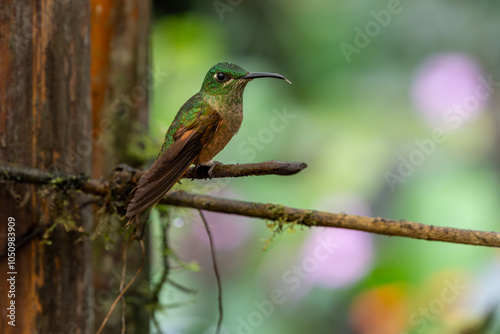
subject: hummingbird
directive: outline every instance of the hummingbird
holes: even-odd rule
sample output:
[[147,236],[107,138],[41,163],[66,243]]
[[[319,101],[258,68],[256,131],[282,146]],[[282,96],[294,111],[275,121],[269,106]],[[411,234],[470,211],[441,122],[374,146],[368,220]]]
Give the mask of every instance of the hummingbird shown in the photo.
[[228,143],[239,130],[243,117],[243,106],[242,102],[243,92],[248,82],[254,79],[267,77],[281,79],[292,83],[282,75],[274,73],[258,72],[250,73],[238,65],[226,62],[222,62],[213,66],[208,72],[205,77],[200,91],[187,100],[178,112],[168,130],[160,152],[155,162],[142,176],[129,196],[126,215],[129,220],[129,224],[141,213],[157,203],[182,176],[188,167],[193,164],[197,167],[204,166],[209,167],[208,174],[210,176],[215,165],[220,164],[212,160]]

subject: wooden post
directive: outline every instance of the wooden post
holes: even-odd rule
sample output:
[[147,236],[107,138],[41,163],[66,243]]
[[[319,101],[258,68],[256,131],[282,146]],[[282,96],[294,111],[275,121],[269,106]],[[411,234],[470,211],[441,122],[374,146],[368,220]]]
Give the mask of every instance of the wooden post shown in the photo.
[[126,163],[140,168],[144,162],[130,155],[130,139],[137,135],[144,134],[148,124],[148,100],[150,92],[157,78],[153,78],[154,72],[150,66],[149,49],[150,40],[149,36],[150,24],[150,2],[141,0],[90,0],[91,6],[91,74],[93,141],[94,145],[93,156],[93,176],[97,178],[107,174],[119,163]]
[[[31,2],[6,0],[0,4],[0,111],[0,161],[4,163],[102,177],[119,162],[141,164],[128,155],[128,138],[139,133],[135,126],[142,123],[142,130],[147,128],[148,99],[154,72],[149,65],[150,2],[140,0],[36,0]],[[51,187],[42,188],[29,185],[0,184],[0,255],[0,333],[94,333],[117,293],[122,250],[105,252],[101,244],[96,242],[93,248],[100,253],[95,259],[96,276],[93,272],[91,244],[87,237],[82,238],[81,230],[91,231],[93,216],[91,205],[82,205],[88,198],[69,189],[66,194],[56,193]],[[139,329],[147,333],[149,321],[147,309],[139,306],[140,311],[131,312],[128,329]],[[15,274],[9,274],[8,233],[9,223],[16,233]],[[11,301],[15,301],[15,327],[11,325],[8,310]],[[15,275],[15,298],[9,298],[10,285],[7,279]],[[50,226],[54,226],[47,243],[39,232]],[[111,321],[106,330],[117,331],[120,323]],[[129,266],[133,269],[137,262],[131,255]],[[111,265],[104,269],[103,261]]]
[[[27,1],[5,0],[0,4],[0,98],[0,161],[11,164],[34,167],[45,170],[59,169],[69,172],[91,174],[92,145],[87,136],[91,133],[90,64],[90,6],[87,0],[41,0]],[[10,216],[14,222],[16,241],[15,262],[10,269],[5,254],[0,259],[0,333],[94,333],[94,325],[89,303],[92,292],[92,283],[90,243],[86,237],[78,241],[82,234],[75,230],[81,227],[87,230],[91,227],[92,216],[88,209],[79,207],[87,197],[69,191],[67,195],[29,185],[0,184],[0,252],[7,250],[7,229]],[[55,226],[47,243],[41,243],[40,228]],[[15,317],[7,317],[11,312],[6,308],[15,301]],[[7,284],[7,278],[14,277],[13,284]],[[14,289],[15,293],[9,299],[9,291]]]
[[[91,71],[93,164],[92,169],[92,177],[99,178],[105,176],[119,163],[126,163],[135,167],[141,167],[144,162],[130,154],[130,149],[134,144],[130,140],[146,134],[148,114],[148,97],[158,78],[153,77],[155,73],[150,66],[149,32],[150,28],[150,2],[142,0],[90,0],[91,10]],[[94,266],[93,271],[94,294],[92,304],[97,328],[106,315],[113,300],[119,293],[119,285],[121,274],[123,243],[112,244],[96,237],[93,247]],[[137,302],[128,302],[126,318],[128,332],[136,333],[149,333],[149,310],[141,301],[146,303],[145,296],[138,293],[135,286],[127,292],[127,297]],[[141,252],[135,244],[127,255],[127,281],[134,275],[141,260]],[[121,333],[121,302],[107,322],[105,333]],[[148,280],[148,260],[136,282]],[[115,239],[120,240],[118,234]]]

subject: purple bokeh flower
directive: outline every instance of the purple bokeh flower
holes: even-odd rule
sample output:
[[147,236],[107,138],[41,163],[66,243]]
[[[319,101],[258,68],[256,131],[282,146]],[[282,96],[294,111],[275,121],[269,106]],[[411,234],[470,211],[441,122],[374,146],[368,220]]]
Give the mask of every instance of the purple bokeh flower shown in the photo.
[[423,115],[428,121],[434,124],[439,124],[445,122],[455,114],[458,120],[468,120],[481,111],[488,99],[491,92],[487,86],[487,80],[476,61],[464,54],[458,53],[445,53],[432,56],[425,60],[421,65],[416,74],[412,90],[412,99],[415,106]]

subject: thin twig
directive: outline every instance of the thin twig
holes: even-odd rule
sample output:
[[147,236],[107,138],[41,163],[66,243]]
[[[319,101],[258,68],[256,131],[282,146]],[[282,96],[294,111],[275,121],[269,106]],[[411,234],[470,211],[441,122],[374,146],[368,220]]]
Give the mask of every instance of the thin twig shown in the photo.
[[[124,247],[122,257],[122,269],[119,290],[121,292],[123,291],[126,273],[127,263],[127,251],[128,247]],[[121,329],[121,333],[124,334],[126,333],[126,303],[124,295],[122,295],[121,300],[122,304],[121,321],[122,328]],[[129,242],[126,246],[130,246]],[[133,237],[133,235],[130,236]]]
[[197,290],[190,288],[187,287],[168,278],[166,280],[167,284],[168,283],[172,286],[185,293],[190,294],[196,294],[197,292]]
[[[125,293],[130,287],[141,272],[145,262],[145,249],[144,242],[142,239],[138,239],[139,243],[141,247],[142,254],[141,261],[140,265],[135,274],[123,290],[121,290],[119,294],[114,301],[109,310],[99,329],[96,334],[100,334],[104,328],[118,302],[123,296]],[[132,234],[130,239],[128,240],[136,240],[133,238],[134,234]]]
[[[170,272],[169,259],[169,255],[167,251],[163,251],[162,258],[163,256],[163,272],[161,277],[155,288],[154,287],[152,295],[154,303],[158,303],[159,295],[163,286],[167,279]],[[162,226],[162,236],[163,250],[167,250],[169,246],[169,239],[168,234],[170,227],[170,219],[167,218],[164,226]]]
[[154,325],[157,331],[157,333],[161,334],[162,333],[160,325],[154,314],[154,312],[151,317]]
[[215,247],[209,226],[201,210],[198,210],[206,230],[210,245],[211,253],[213,262],[213,266],[216,278],[218,289],[218,301],[219,317],[216,330],[216,334],[220,333],[223,317],[222,293],[221,279],[218,268],[215,250]]

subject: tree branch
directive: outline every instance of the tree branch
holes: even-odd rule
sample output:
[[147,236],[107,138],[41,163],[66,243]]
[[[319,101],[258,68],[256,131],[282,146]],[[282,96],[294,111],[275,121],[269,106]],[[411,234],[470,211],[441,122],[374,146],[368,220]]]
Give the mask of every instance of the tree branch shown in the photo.
[[[65,188],[71,186],[86,193],[101,196],[106,196],[111,190],[115,193],[120,193],[136,184],[144,173],[142,170],[136,169],[124,164],[118,165],[113,172],[109,180],[100,180],[92,179],[84,175],[74,175],[58,172],[48,172],[33,168],[0,164],[0,181],[12,181],[18,183],[27,183],[41,185],[52,185],[61,188]],[[215,166],[212,172],[212,178],[235,177],[240,177],[256,175],[291,175],[296,174],[308,166],[302,162],[285,162],[272,160],[258,163],[221,165]],[[189,167],[181,178],[196,179],[205,179],[209,177],[205,174],[208,170],[198,170],[194,167]]]
[[[0,164],[0,181],[12,181],[18,183],[27,183],[41,185],[46,185],[50,184],[63,188],[70,185],[87,193],[101,196],[105,196],[108,192],[110,187],[122,189],[124,185],[136,184],[145,171],[136,169],[124,164],[119,165],[114,171],[109,181],[92,179],[83,175],[78,176],[57,172],[52,173],[33,168]],[[298,162],[267,161],[259,163],[218,165],[214,167],[211,178],[238,177],[265,175],[292,175],[301,171],[307,167],[306,163]],[[200,170],[197,171],[195,167],[189,167],[181,178],[198,179],[207,179],[206,171]]]
[[307,226],[344,228],[391,236],[397,236],[434,241],[494,247],[500,247],[500,233],[435,226],[401,220],[393,220],[381,218],[374,218],[342,213],[338,214],[319,211],[298,209],[275,204],[250,202],[220,198],[204,195],[192,194],[181,191],[170,191],[160,203],[194,208],[218,212],[299,224]]
[[[298,162],[265,161],[267,162],[242,164],[238,164],[216,165],[213,170],[212,175],[213,178],[238,177],[268,175],[280,175],[282,176],[293,175],[301,171],[307,167],[306,163]],[[186,170],[182,178],[189,178],[193,179],[208,178],[204,175],[196,174],[195,167],[191,167]]]
[[[160,203],[252,217],[282,222],[294,223],[309,226],[333,227],[350,229],[391,236],[397,236],[435,241],[493,247],[500,247],[500,233],[435,226],[401,220],[394,220],[345,214],[337,214],[319,211],[298,209],[275,204],[268,204],[240,201],[187,193],[183,191],[170,191]],[[142,173],[127,166],[121,166],[116,169],[110,180],[97,180],[82,176],[63,174],[55,174],[30,168],[9,166],[0,164],[0,180],[36,184],[49,184],[59,187],[73,187],[87,193],[106,197],[109,193],[121,194],[126,188],[130,189]],[[262,163],[252,164],[221,165],[214,168],[213,177],[235,177],[272,174],[281,175],[292,175],[304,169],[306,165],[302,163],[270,161]],[[203,178],[191,167],[183,176],[191,178]]]

